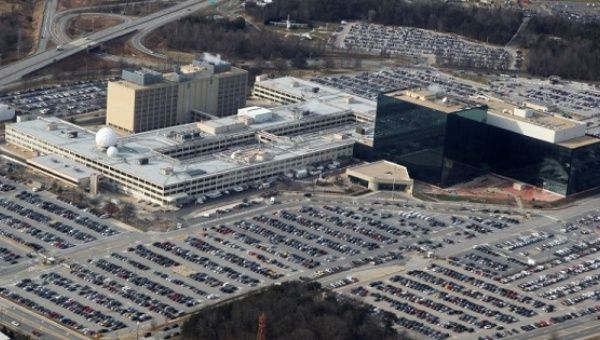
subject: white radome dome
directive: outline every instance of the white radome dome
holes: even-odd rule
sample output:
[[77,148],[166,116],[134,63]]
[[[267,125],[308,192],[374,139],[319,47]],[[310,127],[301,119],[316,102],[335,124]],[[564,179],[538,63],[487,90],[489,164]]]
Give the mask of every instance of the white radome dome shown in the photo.
[[108,157],[113,158],[117,157],[118,155],[118,148],[114,146],[110,146],[107,150],[106,153]]
[[118,140],[118,136],[115,131],[108,127],[102,127],[96,134],[95,140],[96,144],[97,147],[104,148],[108,148],[112,146],[115,146]]

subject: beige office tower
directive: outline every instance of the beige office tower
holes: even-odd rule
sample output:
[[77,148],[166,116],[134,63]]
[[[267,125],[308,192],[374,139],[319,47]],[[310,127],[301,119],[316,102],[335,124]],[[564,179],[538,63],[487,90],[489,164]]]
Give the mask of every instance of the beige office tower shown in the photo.
[[233,67],[218,56],[205,55],[203,59],[182,67],[175,72],[162,74],[151,70],[145,69],[134,71],[123,71],[122,80],[109,82],[107,94],[107,113],[106,124],[125,132],[134,133],[152,130],[190,122],[197,116],[202,116],[206,114],[219,117],[236,114],[238,109],[246,105],[247,71]]

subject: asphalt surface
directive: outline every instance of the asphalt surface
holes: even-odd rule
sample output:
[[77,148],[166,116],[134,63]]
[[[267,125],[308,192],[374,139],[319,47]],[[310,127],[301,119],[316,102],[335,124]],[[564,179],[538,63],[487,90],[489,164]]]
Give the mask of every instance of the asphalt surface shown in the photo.
[[76,17],[83,15],[89,16],[90,15],[108,17],[120,19],[124,23],[130,23],[134,20],[128,16],[112,13],[97,12],[93,12],[77,13],[79,12],[71,13],[62,12],[56,16],[54,24],[51,31],[52,39],[58,44],[62,45],[67,44],[73,40],[67,33],[68,25],[69,21]]
[[58,0],[47,0],[45,3],[44,14],[43,21],[37,48],[36,53],[40,53],[46,50],[48,44],[51,40],[51,34],[52,26],[58,3]]
[[[428,241],[442,244],[442,248],[433,250],[436,255],[463,258],[474,253],[473,247],[485,243],[493,245],[512,240],[535,231],[554,232],[559,237],[558,229],[563,223],[574,222],[582,215],[598,212],[600,197],[585,199],[567,208],[541,212],[487,205],[450,203],[424,203],[397,195],[394,201],[374,196],[360,197],[316,196],[309,198],[293,193],[279,195],[280,205],[258,205],[245,209],[226,211],[212,218],[196,217],[188,211],[189,227],[164,233],[145,233],[123,230],[117,235],[86,243],[70,239],[76,245],[66,249],[56,249],[46,244],[48,254],[64,263],[57,265],[43,265],[40,257],[24,260],[12,266],[0,266],[0,286],[22,295],[91,328],[95,326],[77,314],[49,302],[40,296],[16,287],[16,283],[27,278],[40,282],[41,275],[57,274],[101,292],[106,290],[76,276],[78,266],[91,270],[120,285],[126,285],[187,313],[232,297],[239,297],[258,288],[286,280],[315,277],[325,286],[336,284],[348,276],[357,276],[361,281],[338,290],[345,293],[352,288],[377,280],[384,280],[399,273],[403,276],[409,270],[421,270],[433,263],[449,266],[442,260],[429,259],[405,249],[406,258],[376,265],[366,263],[350,269],[354,261],[368,257],[377,258],[391,251]],[[20,323],[19,329],[27,333],[40,330],[50,339],[76,338],[73,331],[1,298],[0,305],[6,309],[4,324],[14,320]],[[163,295],[156,295],[144,287],[135,285],[120,274],[111,272],[100,266],[101,261],[107,261],[143,277],[200,301],[200,305],[188,307],[176,303]],[[465,226],[451,223],[452,216],[464,219],[478,217],[497,220],[496,215],[515,216],[521,224],[466,238],[464,233],[457,237],[456,231],[466,231]],[[521,334],[514,339],[523,337],[540,338],[558,332],[570,339],[595,333],[597,328],[591,315],[567,322]],[[170,251],[156,246],[154,242],[167,243],[189,250],[222,266],[230,266],[240,273],[259,280],[259,284],[252,288],[221,272],[189,261]],[[509,256],[522,261],[528,258],[517,253],[525,251],[538,260],[549,255],[535,250],[538,242],[509,253],[504,249],[493,247],[495,251],[504,255],[493,259],[519,271],[520,267],[507,262]],[[328,210],[325,205],[364,216],[371,216],[401,230],[409,231],[413,236],[399,235],[367,225],[358,218]],[[222,282],[228,282],[238,287],[238,291],[231,295],[220,292],[218,288],[192,279],[189,273],[204,273]],[[264,277],[246,267],[234,265],[230,256],[244,258],[283,275],[277,279]],[[102,312],[108,310],[95,301],[85,299],[61,286],[46,282],[44,286]],[[131,249],[142,246],[154,253],[181,262],[180,266],[168,269]],[[306,244],[302,250],[290,243],[284,243],[256,229],[247,229],[241,221],[260,225],[266,230]],[[524,318],[509,327],[517,327],[580,307],[562,307],[559,300],[552,300],[558,310],[553,314],[541,313],[532,319]],[[113,312],[127,327],[107,335],[109,339],[135,335],[137,323]],[[289,253],[317,259],[322,263],[312,269],[290,260]],[[221,298],[214,300],[196,295],[195,291],[174,283],[173,278]],[[190,235],[219,250],[208,252],[197,249],[189,240]],[[5,193],[0,196],[35,210],[35,206],[15,197],[21,187],[13,192]],[[111,297],[141,311],[146,309],[132,301],[125,300],[118,289]],[[415,224],[411,227],[400,227],[398,216],[411,211],[416,215],[407,219]],[[592,235],[566,234],[569,239],[567,246],[596,236]],[[380,243],[380,248],[368,249],[347,237]],[[304,251],[310,247],[324,250],[327,254],[315,258]],[[154,326],[172,321],[151,311]],[[150,269],[133,268],[126,260],[119,260],[117,255],[135,261]],[[359,251],[353,255],[332,245],[336,242]],[[431,218],[446,222],[446,227],[432,227],[428,222]],[[140,334],[150,331],[152,324],[144,321],[140,326]],[[283,229],[280,225],[267,223],[267,219],[275,219],[289,225]],[[329,276],[321,276],[338,267],[349,269]],[[531,276],[507,285],[513,287],[538,276]],[[451,268],[466,275],[480,277],[462,268]],[[29,241],[44,243],[23,232],[22,237]],[[302,207],[311,207],[322,216],[316,217]],[[357,223],[367,229],[349,228],[347,223]],[[383,244],[383,239],[398,238],[397,243]],[[49,193],[40,192],[44,200],[54,201]],[[322,226],[306,223],[302,220],[320,221]],[[462,334],[453,337],[470,339],[474,336]],[[290,212],[295,219],[289,220],[282,211]],[[374,302],[377,307],[390,308],[381,302]],[[455,244],[443,244],[447,238],[454,240]],[[13,213],[0,207],[1,214]],[[0,222],[0,229],[12,230]],[[412,317],[391,309],[402,317]],[[347,222],[335,224],[338,217]],[[450,320],[462,323],[455,315]],[[55,219],[73,224],[59,216]],[[557,271],[562,267],[554,267],[548,271]],[[248,242],[247,235],[257,240]],[[572,262],[589,259],[591,255]],[[263,216],[264,220],[256,220],[256,216]],[[164,279],[155,272],[166,274]],[[419,293],[411,287],[408,292]],[[71,207],[61,201],[60,206]],[[434,311],[438,317],[447,317]],[[309,234],[319,235],[318,239]]]

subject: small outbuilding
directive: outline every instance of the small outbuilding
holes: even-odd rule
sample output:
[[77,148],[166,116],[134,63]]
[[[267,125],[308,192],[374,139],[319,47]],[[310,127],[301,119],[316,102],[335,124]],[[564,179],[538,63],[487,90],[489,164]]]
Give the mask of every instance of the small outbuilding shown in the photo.
[[397,191],[412,194],[413,186],[413,181],[409,176],[407,168],[392,162],[383,160],[371,163],[364,164],[349,168],[345,172],[351,182],[364,186],[371,190],[378,191]]

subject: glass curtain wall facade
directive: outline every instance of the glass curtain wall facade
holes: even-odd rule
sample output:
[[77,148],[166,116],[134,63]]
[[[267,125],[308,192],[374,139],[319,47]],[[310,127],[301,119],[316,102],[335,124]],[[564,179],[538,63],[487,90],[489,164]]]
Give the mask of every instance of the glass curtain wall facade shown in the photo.
[[600,143],[594,143],[578,147],[570,147],[543,141],[486,124],[487,108],[482,107],[467,109],[451,113],[442,112],[385,95],[379,95],[373,146],[372,149],[358,148],[360,157],[371,161],[384,159],[407,166],[411,177],[441,186],[447,186],[470,180],[486,173],[491,172],[542,188],[563,195],[569,195],[595,188],[600,186]]
[[410,103],[388,96],[380,95],[378,100],[373,147],[369,157],[373,160],[384,159],[406,166],[411,176],[431,183],[440,184],[442,171],[444,142],[445,136],[447,114],[443,112]]
[[566,196],[589,190],[600,186],[600,143],[594,143],[577,147],[570,147],[559,144],[554,144],[488,125],[478,118],[458,112],[449,115],[447,127],[447,137],[445,145],[445,157],[455,164],[459,164],[486,172],[491,172],[533,185]]

